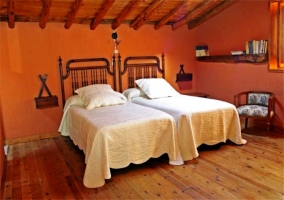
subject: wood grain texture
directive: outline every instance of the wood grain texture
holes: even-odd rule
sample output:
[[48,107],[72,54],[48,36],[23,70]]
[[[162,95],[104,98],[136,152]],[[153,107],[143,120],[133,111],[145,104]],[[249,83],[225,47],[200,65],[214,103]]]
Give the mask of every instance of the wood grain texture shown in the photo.
[[182,2],[170,12],[156,23],[154,27],[156,31],[157,30],[159,29],[163,26],[170,20],[172,16],[177,15],[183,8],[184,10],[185,5],[189,3],[193,3],[193,1],[186,0]]
[[[131,22],[131,27],[132,27],[136,30],[137,30],[145,23],[149,20],[151,16],[152,16],[163,6],[165,2],[163,1],[159,2],[159,0],[157,0],[153,5],[153,7],[150,6],[143,14],[142,12],[142,17],[140,19],[136,19],[133,23],[134,24],[133,26]],[[157,5],[156,3],[157,1]]]
[[44,0],[43,2],[43,6],[40,20],[39,25],[40,28],[44,29],[46,27],[46,23],[47,23],[50,11],[51,4],[52,0]]
[[79,24],[88,24],[93,31],[99,24],[110,24],[113,30],[117,28],[123,23],[128,24],[135,30],[137,30],[145,24],[155,25],[155,29],[157,30],[165,25],[173,25],[173,30],[174,30],[188,23],[189,23],[193,26],[201,24],[205,15],[206,19],[210,18],[211,16],[205,13],[210,12],[216,14],[222,11],[217,6],[223,2],[238,1],[236,0],[182,0],[98,0],[25,0],[27,1],[21,0],[2,0],[0,3],[0,22],[6,22],[10,28],[13,28],[17,22],[39,22],[39,27],[43,29],[46,27],[47,23],[63,23],[65,28],[69,29],[74,23]]
[[284,1],[273,1],[271,0],[269,4],[270,4],[269,11],[270,9],[270,14],[269,41],[268,46],[269,44],[269,52],[268,50],[269,58],[269,70],[275,71],[278,72],[284,72],[284,49],[283,51],[284,45],[284,29],[283,25],[284,19]]
[[10,139],[4,140],[4,144],[6,145],[10,145],[22,143],[29,142],[33,140],[37,140],[51,138],[60,136],[60,133],[56,132],[52,133],[48,133],[36,135],[28,136],[20,138]]
[[91,189],[84,187],[83,178],[85,166],[84,159],[84,153],[75,146],[70,138],[61,136],[15,144],[9,146],[4,184],[1,190],[2,194],[1,199],[266,199],[284,199],[283,179],[284,175],[283,158],[284,143],[283,134],[271,132],[267,138],[265,129],[261,130],[250,131],[255,128],[248,128],[249,134],[242,134],[247,141],[246,145],[236,145],[230,142],[209,146],[203,145],[198,148],[200,156],[190,161],[186,161],[184,165],[178,166],[169,165],[167,154],[158,158],[149,160],[145,163],[138,165],[132,164],[124,169],[111,169],[112,178],[106,181],[105,185],[99,188]]
[[7,11],[8,25],[11,29],[15,27],[15,13],[14,0],[7,0]]
[[67,29],[71,28],[70,27],[73,23],[79,10],[83,3],[83,0],[75,0],[74,5],[73,5],[71,10],[68,15],[68,18],[64,26]]
[[194,9],[184,17],[176,22],[172,25],[172,30],[175,30],[180,27],[187,23],[188,23],[193,20],[195,20],[200,16],[206,14],[206,12],[218,6],[218,5],[223,2],[219,0],[213,0],[209,1],[206,1]]
[[256,64],[261,63],[267,63],[268,59],[267,54],[243,54],[239,55],[224,55],[206,56],[196,57],[196,60],[200,62],[218,62],[235,63],[252,63]]
[[90,27],[91,30],[94,30],[99,24],[105,15],[111,7],[114,2],[114,0],[106,0],[104,4],[97,14],[96,13],[96,17],[92,20]]
[[190,29],[190,30],[205,22],[206,21],[211,18],[218,14],[230,6],[238,0],[227,0],[215,7],[215,8],[208,11],[201,17],[195,20],[193,20],[189,23],[188,24],[188,29]]
[[124,8],[117,18],[115,19],[113,24],[112,25],[112,29],[114,30],[120,26],[126,18],[129,15],[134,11],[135,7],[141,3],[141,0],[132,0],[134,1],[130,2],[128,6]]

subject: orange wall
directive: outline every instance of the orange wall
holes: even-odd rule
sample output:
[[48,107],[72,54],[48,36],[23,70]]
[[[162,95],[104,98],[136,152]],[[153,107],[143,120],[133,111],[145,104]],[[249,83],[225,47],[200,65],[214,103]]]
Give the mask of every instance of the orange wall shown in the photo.
[[[45,29],[40,29],[37,23],[16,23],[15,29],[9,29],[7,23],[2,22],[0,25],[1,44],[0,49],[0,65],[2,69],[1,82],[3,117],[4,138],[9,139],[22,137],[39,134],[57,132],[62,115],[62,109],[58,65],[57,58],[62,55],[63,64],[66,64],[67,60],[75,58],[104,57],[111,59],[114,46],[114,42],[111,36],[112,30],[110,25],[100,25],[93,31],[90,30],[88,25],[72,25],[70,29],[66,30],[64,24],[48,23]],[[123,62],[126,56],[147,55],[156,55],[160,57],[163,52],[165,53],[167,69],[166,78],[177,90],[178,88],[175,82],[175,75],[179,70],[179,65],[184,64],[186,72],[193,72],[193,66],[189,65],[190,61],[187,59],[194,51],[188,44],[192,43],[192,38],[188,35],[189,31],[185,26],[173,32],[170,26],[166,26],[157,31],[155,31],[152,25],[145,25],[137,31],[133,30],[127,25],[123,25],[117,29],[118,37],[121,42],[118,47]],[[58,107],[43,109],[36,109],[34,98],[38,96],[41,87],[41,83],[38,77],[39,74],[48,74],[47,85],[53,95],[58,95],[60,106]]]
[[[111,58],[114,45],[111,36],[112,30],[110,25],[99,25],[94,31],[90,30],[88,25],[73,24],[70,29],[66,30],[64,24],[54,23],[48,23],[46,29],[40,29],[37,23],[17,23],[14,29],[9,29],[7,23],[1,22],[0,27],[1,44],[0,48],[1,84],[1,95],[4,139],[10,139],[39,134],[57,132],[58,127],[62,116],[58,64],[57,60],[59,55],[63,57],[63,63],[72,58],[103,57]],[[256,65],[246,64],[205,63],[195,62],[195,46],[201,44],[209,45],[211,55],[216,54],[227,54],[232,50],[243,49],[245,41],[255,39],[268,39],[268,0],[255,2],[255,1],[240,0],[223,12],[193,30],[188,30],[186,25],[176,31],[172,31],[170,26],[166,26],[155,32],[153,25],[145,25],[136,32],[127,25],[123,25],[117,29],[118,37],[121,42],[118,47],[123,61],[126,56],[145,55],[155,55],[160,56],[163,51],[166,56],[166,78],[175,88],[179,90],[175,80],[175,75],[179,70],[179,65],[184,64],[186,72],[193,72],[193,80],[185,90],[207,92],[212,97],[232,102],[234,94],[240,91],[251,89],[269,90],[276,94],[277,102],[276,113],[277,111],[276,124],[283,127],[283,73],[271,73],[267,71],[267,64]],[[36,109],[34,99],[38,95],[41,85],[38,74],[48,74],[47,84],[52,94],[59,97],[59,107],[43,109]]]
[[[3,145],[4,147],[3,138],[2,123],[1,104],[1,97],[0,99],[0,189],[1,191],[2,180],[4,169],[4,158],[5,160],[4,150]],[[0,78],[1,76],[1,67],[0,69]],[[0,98],[1,96],[1,89],[0,91]],[[1,83],[0,81],[0,85],[1,87]],[[2,196],[0,193],[0,197]]]
[[[63,24],[49,23],[45,29],[40,29],[37,23],[16,23],[15,29],[9,29],[7,23],[0,22],[0,73],[0,91],[1,97],[0,102],[4,140],[46,133],[57,132],[62,114],[62,109],[60,93],[59,76],[57,59],[61,54],[64,65],[69,58],[106,57],[111,59],[113,48],[112,31],[109,25],[99,25],[95,31],[91,31],[87,25],[72,25],[70,29],[64,29]],[[123,41],[118,47],[122,57],[140,55],[155,55],[160,56],[163,51],[166,56],[166,78],[175,88],[179,90],[175,82],[175,73],[179,71],[179,65],[184,64],[186,72],[193,72],[193,81],[189,83],[187,90],[204,92],[209,94],[213,98],[221,99],[226,101],[233,102],[233,95],[243,90],[266,90],[274,92],[277,99],[275,124],[284,128],[283,104],[284,100],[283,90],[284,82],[284,73],[272,73],[267,70],[267,64],[254,65],[250,64],[204,63],[195,61],[195,55],[194,46],[202,44],[209,45],[211,55],[224,54],[229,54],[231,50],[243,50],[245,41],[256,39],[268,39],[268,0],[256,1],[240,0],[229,8],[193,30],[189,30],[185,26],[173,32],[168,25],[157,31],[150,25],[145,25],[136,32],[125,24],[117,29],[119,39]],[[59,97],[59,107],[44,109],[36,109],[34,99],[38,95],[41,85],[37,75],[48,73],[47,84],[52,94]],[[2,179],[3,159],[3,140],[0,135],[0,174]]]
[[[261,90],[274,92],[276,97],[276,116],[273,123],[277,126],[284,127],[284,110],[283,106],[284,98],[284,73],[268,72],[268,63],[262,64],[243,64],[213,63],[206,63],[191,61],[196,68],[196,79],[197,90],[203,92],[208,93],[213,98],[224,100],[229,102],[233,102],[233,95],[239,92],[247,90]],[[245,41],[265,39],[269,39],[269,19],[268,0],[260,1],[256,1],[240,0],[226,10],[192,31],[195,39],[195,45],[200,44],[207,44],[209,47],[210,55],[215,55],[230,54],[230,50],[244,50],[245,45]]]
[[[4,171],[4,162],[5,164],[4,159],[5,159],[4,148],[2,132],[1,127],[0,128],[0,189],[1,191],[2,179]],[[0,127],[1,125],[1,120],[0,122]],[[0,197],[2,196],[0,193]]]

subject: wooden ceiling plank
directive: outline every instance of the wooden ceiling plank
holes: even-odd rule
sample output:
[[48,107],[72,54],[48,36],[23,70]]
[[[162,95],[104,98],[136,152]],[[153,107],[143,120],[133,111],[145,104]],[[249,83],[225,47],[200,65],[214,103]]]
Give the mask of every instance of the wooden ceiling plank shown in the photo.
[[115,20],[113,24],[112,25],[112,29],[114,30],[120,26],[126,18],[129,15],[133,12],[136,6],[140,4],[142,0],[133,0],[119,15]]
[[[238,0],[130,0],[126,1],[118,0],[102,0],[98,1],[88,0],[83,2],[83,0],[68,0],[64,1],[58,0],[30,0],[26,1],[22,0],[0,0],[0,10],[3,10],[0,14],[0,21],[6,21],[9,28],[14,28],[17,21],[26,22],[38,22],[40,28],[44,29],[49,21],[62,22],[66,29],[70,28],[73,23],[78,23],[87,24],[94,29],[97,25],[102,23],[111,25],[112,29],[116,29],[123,23],[127,23],[136,30],[148,21],[151,20],[154,24],[154,29],[157,30],[165,25],[172,24],[172,29],[174,30],[184,25],[188,25],[188,29],[192,29],[207,20]],[[92,13],[88,12],[93,12],[93,19],[89,20]],[[66,15],[66,8],[69,11]],[[121,5],[117,3],[121,1]],[[162,8],[158,6],[164,5]],[[183,17],[181,20],[179,16]]]
[[80,8],[83,3],[84,0],[75,0],[73,7],[68,16],[68,18],[66,22],[64,27],[67,29],[69,29],[73,23]]
[[135,25],[137,23],[143,18],[144,18],[145,15],[147,15],[147,13],[151,12],[153,9],[157,7],[157,5],[158,5],[165,0],[155,0],[154,3],[153,3],[148,7],[147,8],[144,12],[143,12],[132,22],[131,22],[130,26],[132,29]]
[[198,18],[201,14],[206,13],[207,10],[211,10],[211,8],[212,8],[223,2],[224,1],[216,0],[208,0],[210,1],[206,1],[199,6],[188,14],[183,18],[180,20],[176,22],[172,25],[172,30],[175,30],[180,27],[187,23],[191,20]]
[[154,29],[157,30],[159,29],[163,26],[168,22],[170,18],[176,14],[181,11],[184,6],[189,3],[193,3],[192,2],[191,0],[185,0],[176,7],[169,13],[159,21],[155,24]]
[[94,30],[99,24],[105,15],[111,7],[112,5],[115,1],[116,0],[106,0],[104,4],[98,13],[92,21],[90,27],[91,30]]
[[43,0],[43,6],[42,10],[41,17],[39,25],[40,28],[44,29],[46,27],[46,23],[47,23],[50,11],[51,4],[52,0]]
[[134,26],[133,28],[136,30],[137,30],[144,24],[145,24],[152,15],[155,14],[156,10],[163,6],[165,2],[166,1],[161,1],[160,3],[156,5],[153,9],[145,14],[143,18],[138,21]]
[[15,14],[14,16],[15,12],[14,14],[15,9],[14,4],[14,0],[7,0],[7,8],[8,22],[9,29],[10,27],[11,29],[15,27]]
[[206,21],[216,15],[230,6],[237,1],[239,0],[228,0],[226,1],[225,1],[221,4],[217,6],[213,9],[212,9],[204,15],[201,17],[188,23],[188,29],[192,29]]

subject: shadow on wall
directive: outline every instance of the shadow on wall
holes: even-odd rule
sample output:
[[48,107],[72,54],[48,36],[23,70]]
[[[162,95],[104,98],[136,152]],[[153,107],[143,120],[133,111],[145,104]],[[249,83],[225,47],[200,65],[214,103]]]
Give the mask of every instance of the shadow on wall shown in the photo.
[[0,188],[2,187],[1,182],[2,184],[2,179],[4,170],[5,162],[4,148],[4,141],[3,132],[2,123],[3,125],[2,116],[1,101],[0,99]]
[[[281,121],[283,118],[283,116],[279,116],[279,114],[284,113],[284,110],[282,102],[281,103],[277,97],[276,95],[275,100],[275,113],[273,121],[274,120]],[[282,132],[284,132],[284,126],[282,129]],[[272,124],[273,126],[273,122],[272,120]]]
[[180,91],[187,90],[185,91],[190,90],[192,90],[192,81],[185,81],[181,82],[177,82],[176,84],[177,84]]

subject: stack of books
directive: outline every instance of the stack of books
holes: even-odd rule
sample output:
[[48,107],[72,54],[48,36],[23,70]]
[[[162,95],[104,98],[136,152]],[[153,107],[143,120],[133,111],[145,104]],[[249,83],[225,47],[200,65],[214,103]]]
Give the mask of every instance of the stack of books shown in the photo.
[[209,49],[207,45],[203,46],[196,46],[195,51],[196,49],[196,57],[205,56],[209,56]]
[[245,43],[246,53],[247,54],[266,54],[267,52],[267,46],[268,40],[251,40],[253,41],[248,41]]

